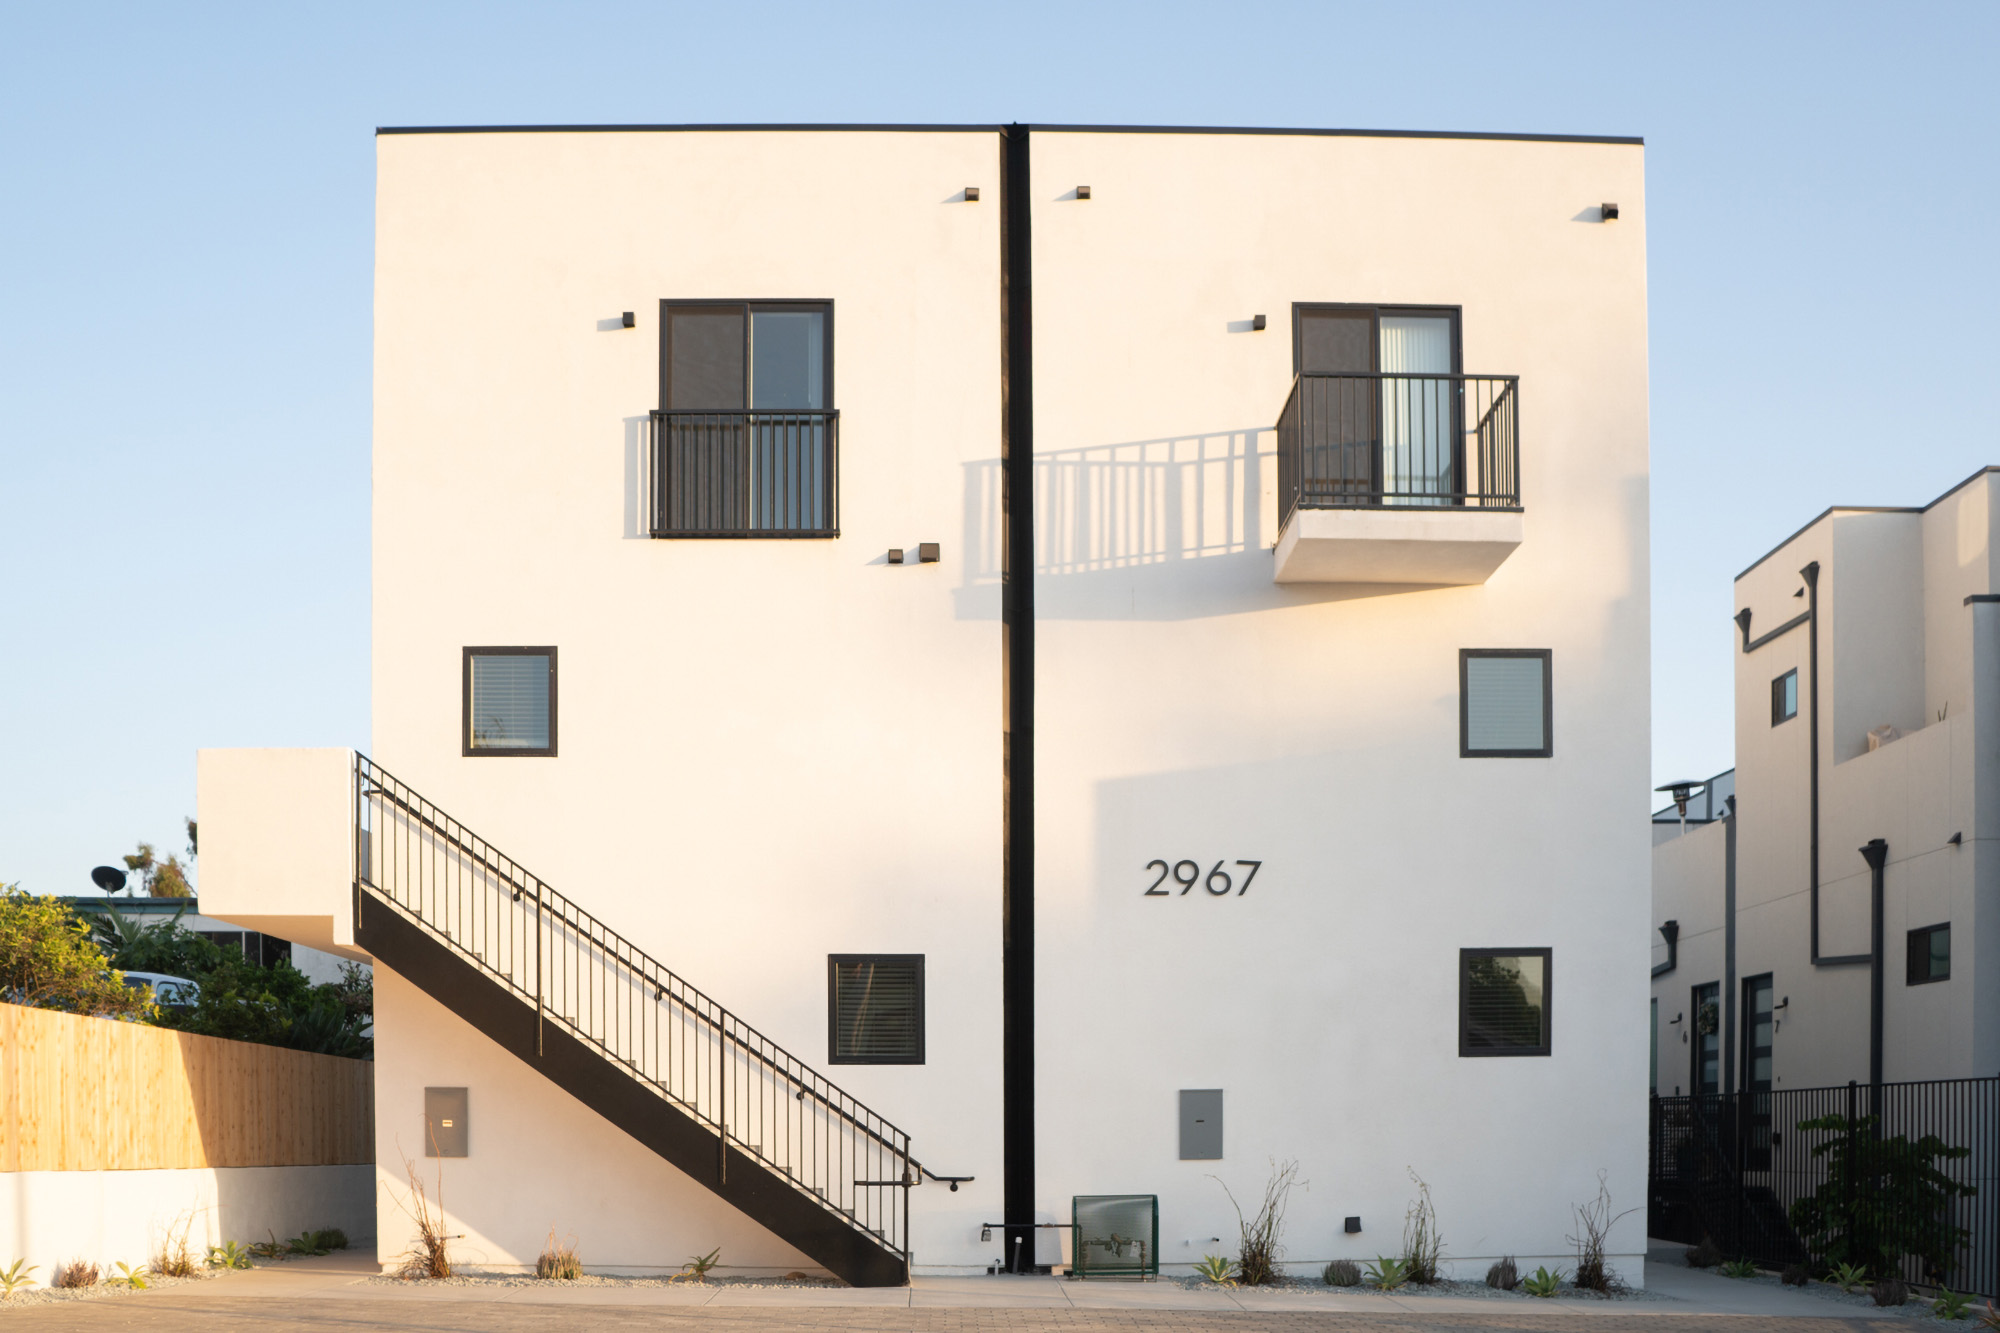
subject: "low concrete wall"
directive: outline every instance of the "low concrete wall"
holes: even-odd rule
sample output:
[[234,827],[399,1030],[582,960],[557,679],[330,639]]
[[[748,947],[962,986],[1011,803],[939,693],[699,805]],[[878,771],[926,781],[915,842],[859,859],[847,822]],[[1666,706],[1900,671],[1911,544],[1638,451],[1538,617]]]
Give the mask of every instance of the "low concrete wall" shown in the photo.
[[0,1267],[20,1258],[39,1268],[34,1277],[46,1286],[58,1261],[84,1258],[108,1267],[115,1262],[151,1264],[167,1235],[188,1219],[189,1244],[199,1258],[209,1245],[231,1240],[243,1243],[295,1236],[308,1229],[341,1227],[357,1249],[372,1249],[375,1229],[374,1167],[368,1165],[86,1171],[0,1172]]

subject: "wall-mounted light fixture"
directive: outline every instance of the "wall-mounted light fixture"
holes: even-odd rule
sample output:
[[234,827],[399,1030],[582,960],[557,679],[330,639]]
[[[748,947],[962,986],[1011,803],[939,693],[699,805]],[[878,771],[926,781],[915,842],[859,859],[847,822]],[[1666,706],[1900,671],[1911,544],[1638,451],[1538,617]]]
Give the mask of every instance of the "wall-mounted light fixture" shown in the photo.
[[636,322],[635,317],[635,313],[631,311],[624,311],[621,316],[621,327],[629,329],[635,327]]
[[935,542],[928,542],[919,544],[918,553],[919,563],[938,563],[941,559],[941,551],[940,544]]
[[1092,196],[1092,188],[1088,185],[1080,185],[1076,187],[1076,198],[1080,200],[1089,200]]
[[1955,846],[1961,846],[1963,841],[1962,832],[1954,832],[1947,841],[1949,845]]
[[1344,1234],[1359,1234],[1362,1229],[1360,1216],[1347,1216],[1344,1222]]
[[992,1229],[990,1224],[983,1224],[980,1233],[980,1241],[989,1243],[992,1238]]
[[1773,1008],[1773,1034],[1779,1029],[1780,1021],[1776,1015],[1789,1007],[1789,997],[1785,996]]
[[890,548],[887,553],[886,562],[892,565],[899,565],[905,562],[905,553],[903,548]]
[[1600,205],[1600,215],[1601,221],[1608,222],[1618,220],[1620,213],[1619,205],[1614,202],[1607,202]]
[[974,186],[968,186],[964,188],[964,197],[967,202],[978,202],[980,199],[980,187]]
[[1253,316],[1251,326],[1253,331],[1264,331],[1267,327],[1267,317],[1263,314],[1257,314]]

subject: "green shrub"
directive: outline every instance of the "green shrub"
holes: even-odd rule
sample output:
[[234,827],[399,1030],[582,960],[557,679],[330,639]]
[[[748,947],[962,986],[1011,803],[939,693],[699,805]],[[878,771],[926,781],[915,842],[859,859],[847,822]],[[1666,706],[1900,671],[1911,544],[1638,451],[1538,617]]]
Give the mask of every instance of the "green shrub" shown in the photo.
[[1879,1137],[1878,1117],[1834,1115],[1798,1123],[1798,1131],[1828,1136],[1811,1148],[1811,1156],[1825,1167],[1825,1179],[1813,1195],[1793,1203],[1789,1220],[1810,1249],[1835,1264],[1852,1263],[1882,1274],[1897,1271],[1906,1255],[1918,1258],[1930,1280],[1941,1281],[1971,1234],[1951,1221],[1953,1201],[1976,1193],[1940,1169],[1939,1163],[1968,1158],[1970,1148],[1950,1146],[1933,1134],[1911,1142],[1906,1136]]
[[1545,1299],[1554,1297],[1560,1289],[1563,1278],[1562,1272],[1558,1270],[1552,1272],[1544,1266],[1538,1266],[1536,1272],[1521,1280],[1520,1286],[1532,1296]]
[[1381,1256],[1369,1266],[1367,1276],[1369,1284],[1379,1290],[1387,1291],[1399,1288],[1408,1281],[1408,1271],[1402,1260]]
[[14,886],[0,885],[0,996],[13,1003],[80,1014],[144,1019],[155,1012],[149,992],[128,987],[92,941],[89,926],[69,904],[53,897],[28,895]]
[[1723,1276],[1738,1279],[1745,1279],[1757,1276],[1759,1270],[1754,1262],[1747,1259],[1737,1259],[1723,1263],[1719,1270]]
[[1219,1286],[1232,1287],[1236,1285],[1235,1276],[1236,1267],[1227,1257],[1216,1255],[1205,1255],[1195,1266],[1196,1274],[1205,1281]]
[[1869,1291],[1875,1304],[1880,1307],[1899,1307],[1907,1302],[1909,1294],[1907,1285],[1900,1277],[1889,1276],[1875,1282]]
[[1322,1275],[1324,1283],[1329,1286],[1340,1287],[1355,1287],[1361,1282],[1362,1274],[1358,1265],[1351,1260],[1337,1259],[1327,1264]]

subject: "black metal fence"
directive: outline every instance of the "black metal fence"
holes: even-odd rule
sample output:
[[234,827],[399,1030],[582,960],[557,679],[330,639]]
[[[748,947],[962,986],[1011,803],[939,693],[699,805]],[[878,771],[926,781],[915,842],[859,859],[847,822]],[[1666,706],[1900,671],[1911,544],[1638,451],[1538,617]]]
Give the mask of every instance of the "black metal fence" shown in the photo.
[[2000,1298],[2000,1077],[1655,1098],[1650,1099],[1648,1234],[1692,1245],[1710,1238],[1726,1258],[1749,1258],[1767,1266],[1856,1264],[1876,1279],[1893,1271],[1911,1284]]
[[1297,376],[1277,423],[1281,527],[1296,508],[1344,508],[1381,506],[1519,508],[1518,449],[1519,377],[1377,373]]
[[724,1146],[741,1151],[844,1222],[908,1258],[908,1188],[927,1173],[911,1155],[909,1136],[363,756],[356,755],[354,800],[356,885],[379,896],[536,1011],[541,1021],[560,1027],[715,1133],[722,1163]]
[[838,535],[838,412],[832,411],[663,411],[652,411],[648,486],[649,530],[653,537],[830,537]]

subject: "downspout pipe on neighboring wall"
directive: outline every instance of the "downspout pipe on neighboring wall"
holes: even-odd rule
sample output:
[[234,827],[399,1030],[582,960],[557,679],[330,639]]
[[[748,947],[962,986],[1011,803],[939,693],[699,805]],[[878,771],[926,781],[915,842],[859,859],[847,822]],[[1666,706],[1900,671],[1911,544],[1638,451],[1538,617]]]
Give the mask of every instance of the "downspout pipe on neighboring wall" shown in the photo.
[[1871,967],[1870,990],[1870,1086],[1877,1089],[1882,1085],[1884,1070],[1884,883],[1888,845],[1884,839],[1875,838],[1859,849],[1870,870],[1871,892],[1870,920],[1871,948],[1868,958]]
[[1808,610],[1753,640],[1750,634],[1752,612],[1745,607],[1734,617],[1742,636],[1742,651],[1747,655],[1800,625],[1808,626],[1809,765],[1808,784],[1809,829],[1809,906],[1810,962],[1816,967],[1870,964],[1874,954],[1822,956],[1820,952],[1820,753],[1818,643],[1817,614],[1819,563],[1814,560],[1799,570],[1808,598]]
[[1722,1088],[1725,1093],[1736,1091],[1737,981],[1737,911],[1735,795],[1730,795],[1723,818],[1725,835],[1724,926],[1725,942],[1723,1012]]
[[1029,130],[1015,123],[1001,130],[1002,504],[1004,530],[1002,626],[1003,653],[1003,883],[1002,917],[1004,1267],[1032,1271],[1036,1261],[1035,912],[1035,639],[1033,502],[1034,431]]
[[1674,971],[1677,967],[1677,963],[1679,926],[1677,920],[1670,919],[1661,924],[1658,929],[1665,942],[1668,952],[1667,960],[1653,967],[1650,975],[1656,979]]

